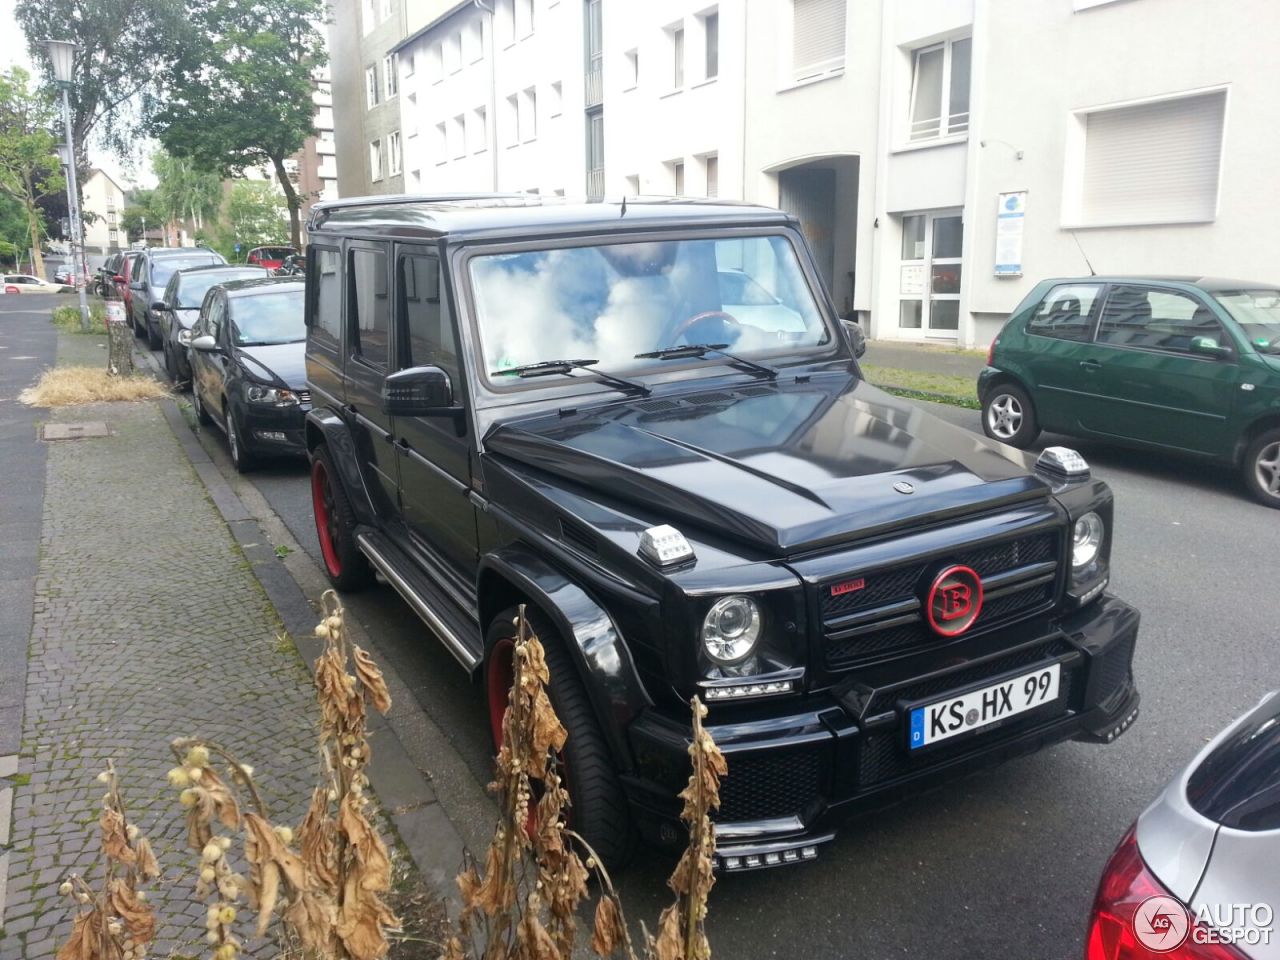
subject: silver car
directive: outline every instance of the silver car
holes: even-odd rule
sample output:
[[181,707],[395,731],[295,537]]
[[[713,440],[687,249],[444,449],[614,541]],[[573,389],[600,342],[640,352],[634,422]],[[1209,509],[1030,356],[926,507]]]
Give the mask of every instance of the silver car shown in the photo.
[[1171,960],[1280,960],[1280,925],[1275,914],[1280,908],[1280,831],[1280,695],[1274,692],[1212,740],[1140,817],[1121,842],[1104,870],[1091,915],[1085,953],[1087,960],[1136,960],[1161,957]]

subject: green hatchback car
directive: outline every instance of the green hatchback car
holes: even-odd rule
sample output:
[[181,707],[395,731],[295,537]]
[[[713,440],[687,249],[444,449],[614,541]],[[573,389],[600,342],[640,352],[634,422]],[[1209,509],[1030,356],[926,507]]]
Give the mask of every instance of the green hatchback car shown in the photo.
[[1166,450],[1237,466],[1251,494],[1265,505],[1280,509],[1280,285],[1242,281],[1172,277],[1089,277],[1041,281],[1015,310],[992,345],[977,384],[986,435],[1019,448],[1031,445],[1042,430]]

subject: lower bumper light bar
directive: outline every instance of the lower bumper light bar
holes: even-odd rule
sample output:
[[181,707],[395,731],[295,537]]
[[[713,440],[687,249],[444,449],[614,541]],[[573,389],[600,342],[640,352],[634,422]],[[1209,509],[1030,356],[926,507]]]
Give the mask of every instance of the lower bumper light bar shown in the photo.
[[819,846],[833,839],[833,834],[803,838],[792,841],[725,846],[717,850],[715,867],[725,872],[742,872],[750,870],[789,865],[817,859]]

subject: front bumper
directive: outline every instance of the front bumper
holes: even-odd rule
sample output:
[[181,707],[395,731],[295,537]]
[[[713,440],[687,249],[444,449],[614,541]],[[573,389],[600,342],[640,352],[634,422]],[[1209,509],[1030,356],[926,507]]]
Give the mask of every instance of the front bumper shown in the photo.
[[305,418],[311,407],[307,403],[288,406],[258,405],[245,402],[241,407],[238,422],[242,442],[247,450],[262,456],[305,456],[307,452],[305,436]]
[[[1116,598],[1106,596],[1082,610],[1060,618],[1034,618],[974,639],[959,652],[954,648],[904,659],[894,681],[871,684],[857,671],[821,694],[769,704],[712,704],[706,725],[727,758],[729,772],[721,787],[721,807],[717,820],[719,863],[736,870],[812,859],[842,818],[881,807],[920,791],[1068,739],[1107,743],[1122,734],[1137,717],[1139,698],[1131,671],[1139,620],[1138,611]],[[941,699],[985,681],[1054,664],[1060,664],[1060,691],[1052,706],[1013,716],[915,755],[908,748],[904,703]],[[651,841],[679,842],[677,794],[688,775],[688,724],[654,709],[640,717],[629,731],[636,766],[624,780],[637,822]]]

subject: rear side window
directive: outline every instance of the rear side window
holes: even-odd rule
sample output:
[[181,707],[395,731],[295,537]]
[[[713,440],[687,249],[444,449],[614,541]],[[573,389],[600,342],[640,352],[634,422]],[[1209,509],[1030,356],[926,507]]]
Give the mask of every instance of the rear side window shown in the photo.
[[1059,339],[1075,341],[1089,341],[1092,337],[1094,309],[1101,288],[1101,284],[1062,284],[1052,288],[1038,306],[1026,327],[1027,333]]
[[440,365],[452,374],[456,374],[458,370],[456,341],[448,314],[442,307],[439,262],[436,257],[412,255],[400,258],[398,281],[399,315],[403,318],[407,334],[407,366]]
[[1111,289],[1101,315],[1097,339],[1100,343],[1190,354],[1190,343],[1196,337],[1210,337],[1221,343],[1226,342],[1219,323],[1210,309],[1194,297],[1180,292],[1132,285],[1117,285]]
[[348,278],[348,324],[352,334],[354,351],[363,361],[384,369],[387,365],[389,350],[389,300],[387,286],[386,253],[380,250],[357,248],[349,251]]
[[314,246],[308,287],[313,298],[310,332],[313,338],[333,352],[337,351],[341,333],[341,276],[340,272],[341,256],[339,250]]

